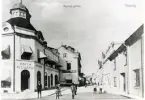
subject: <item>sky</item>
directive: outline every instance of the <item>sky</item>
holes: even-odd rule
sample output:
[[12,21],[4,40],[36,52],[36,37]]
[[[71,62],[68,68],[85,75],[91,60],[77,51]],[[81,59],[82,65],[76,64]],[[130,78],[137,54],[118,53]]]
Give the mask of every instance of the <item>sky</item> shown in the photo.
[[[70,45],[71,46],[75,48],[81,53],[82,59],[82,71],[87,75],[98,72],[97,71],[98,63],[98,59],[102,59],[101,54],[106,51],[111,42],[119,43],[122,42],[130,36],[138,27],[142,25],[143,19],[143,0],[22,0],[22,3],[27,7],[29,11],[32,16],[31,21],[32,25],[38,30],[42,31],[43,34],[49,46],[56,48],[57,48],[62,44]],[[11,17],[9,11],[15,3],[19,2],[19,0],[3,0],[2,5],[2,22],[6,21]]]

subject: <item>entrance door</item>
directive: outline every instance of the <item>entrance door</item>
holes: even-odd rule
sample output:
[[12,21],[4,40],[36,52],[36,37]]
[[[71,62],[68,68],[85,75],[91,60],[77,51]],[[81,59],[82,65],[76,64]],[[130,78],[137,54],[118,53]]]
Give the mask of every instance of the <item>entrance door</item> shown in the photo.
[[51,73],[51,87],[53,87],[53,75]]
[[37,73],[37,85],[39,81],[41,84],[41,72],[39,70]]
[[48,76],[48,86],[50,89],[50,76]]
[[55,75],[55,85],[58,84],[58,77],[59,76]]
[[122,89],[125,93],[126,89],[126,82],[125,77],[125,73],[121,73],[121,80],[122,84],[121,82],[122,88]]
[[29,82],[30,74],[28,70],[23,70],[21,73],[21,91],[25,90],[29,88]]

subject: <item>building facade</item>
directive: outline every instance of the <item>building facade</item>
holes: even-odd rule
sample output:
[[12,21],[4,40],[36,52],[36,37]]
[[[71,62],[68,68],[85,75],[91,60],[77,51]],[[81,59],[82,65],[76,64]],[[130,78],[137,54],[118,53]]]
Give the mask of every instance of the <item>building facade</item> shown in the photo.
[[100,72],[102,72],[102,81],[99,82],[102,84],[103,84],[103,90],[110,93],[114,93],[130,95],[138,97],[143,97],[145,96],[144,91],[145,90],[144,83],[145,78],[144,75],[144,35],[143,29],[144,31],[144,25],[141,25],[136,31],[121,44],[119,44],[117,48],[113,49],[115,45],[110,47],[109,51],[111,52],[107,52],[104,59],[102,61],[102,65],[99,69]]
[[1,57],[3,65],[1,68],[2,77],[1,80],[1,92],[10,92],[8,93],[17,92],[21,92],[25,90],[35,91],[37,89],[37,85],[38,81],[40,81],[42,85],[42,89],[47,89],[53,87],[57,84],[59,83],[59,71],[60,67],[62,67],[59,62],[59,54],[57,50],[52,48],[48,47],[46,42],[41,31],[37,31],[32,25],[30,21],[31,16],[27,8],[20,2],[20,3],[15,4],[12,9],[10,9],[11,18],[7,21],[2,24],[2,44]]
[[81,57],[79,52],[78,52],[73,48],[69,46],[63,45],[58,49],[58,50],[60,54],[60,59],[64,59],[62,63],[63,67],[59,68],[61,69],[60,80],[61,84],[65,84],[70,85],[71,83],[80,84],[81,76],[82,72],[81,74],[81,66],[82,68],[81,63]]

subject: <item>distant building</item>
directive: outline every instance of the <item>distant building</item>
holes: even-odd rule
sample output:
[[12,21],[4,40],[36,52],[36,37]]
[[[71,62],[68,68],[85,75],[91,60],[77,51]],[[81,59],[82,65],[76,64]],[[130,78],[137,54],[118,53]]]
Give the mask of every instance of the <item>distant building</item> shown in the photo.
[[79,82],[81,79],[81,67],[82,69],[81,62],[81,56],[79,52],[78,52],[73,48],[69,46],[63,45],[58,49],[58,50],[60,54],[60,59],[62,59],[62,60],[60,64],[64,65],[63,66],[61,69],[60,74],[60,83],[65,85],[68,84],[68,85],[72,83],[72,82],[76,84],[79,84]]
[[1,92],[10,92],[8,93],[17,92],[21,92],[27,90],[35,91],[37,88],[37,84],[39,80],[42,84],[42,89],[47,89],[53,87],[57,84],[59,83],[59,71],[60,67],[62,67],[59,63],[59,54],[57,50],[49,47],[48,48],[47,43],[44,38],[42,33],[34,28],[30,22],[31,15],[30,14],[27,8],[20,2],[21,3],[14,4],[12,9],[10,9],[11,18],[7,21],[2,24],[2,46],[1,57],[3,64],[1,67],[2,78],[1,79]]
[[145,86],[144,84],[145,80],[144,71],[145,73],[144,64],[144,48],[144,33],[143,31],[144,25],[141,25],[136,31],[121,44],[120,43],[119,47],[114,49],[112,46],[111,48],[115,50],[109,50],[105,59],[103,59],[103,63],[102,68],[98,69],[102,72],[102,78],[103,90],[110,93],[122,94],[131,95],[139,97],[145,97]]

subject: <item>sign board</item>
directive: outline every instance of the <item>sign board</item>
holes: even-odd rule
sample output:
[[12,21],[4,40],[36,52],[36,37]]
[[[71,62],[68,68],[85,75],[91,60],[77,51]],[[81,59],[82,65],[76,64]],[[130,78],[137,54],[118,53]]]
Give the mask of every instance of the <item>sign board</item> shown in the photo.
[[72,78],[72,74],[70,73],[66,73],[65,76],[66,74],[65,79],[67,80],[71,80]]
[[34,68],[33,63],[34,62],[29,62],[21,61],[17,61],[16,64],[16,68],[21,69],[33,69]]

